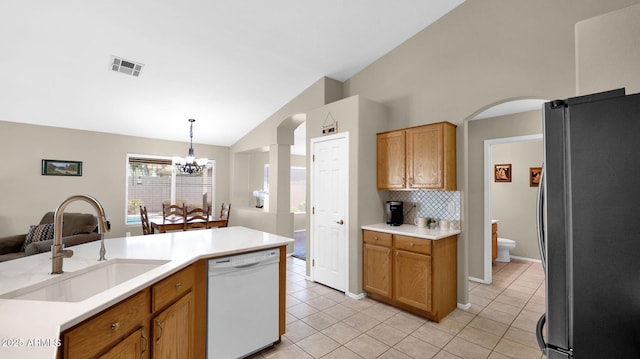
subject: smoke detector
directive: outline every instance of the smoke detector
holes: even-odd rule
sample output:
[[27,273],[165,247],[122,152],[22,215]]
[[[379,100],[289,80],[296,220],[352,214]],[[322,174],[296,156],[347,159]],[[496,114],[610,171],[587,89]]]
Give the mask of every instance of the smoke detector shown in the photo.
[[112,70],[118,72],[138,77],[144,65],[143,64],[121,58],[112,55],[111,68]]

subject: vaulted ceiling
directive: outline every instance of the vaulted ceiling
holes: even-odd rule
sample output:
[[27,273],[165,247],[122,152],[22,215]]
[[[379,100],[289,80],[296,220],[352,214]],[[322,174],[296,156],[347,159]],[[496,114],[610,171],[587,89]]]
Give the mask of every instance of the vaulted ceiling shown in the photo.
[[[227,146],[232,144],[321,77],[327,76],[343,82],[459,5],[465,0],[352,0],[245,0],[110,0],[3,0],[0,4],[0,32],[2,51],[0,58],[0,120],[96,131],[171,140],[188,141],[189,127],[188,118],[195,118],[193,142]],[[138,77],[112,71],[112,55],[144,65]]]

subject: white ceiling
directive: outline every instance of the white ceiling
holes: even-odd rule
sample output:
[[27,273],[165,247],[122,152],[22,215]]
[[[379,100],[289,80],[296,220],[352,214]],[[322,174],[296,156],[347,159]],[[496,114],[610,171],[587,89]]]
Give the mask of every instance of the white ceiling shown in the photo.
[[[183,0],[179,1],[159,0],[3,0],[0,4],[0,32],[2,51],[0,58],[0,120],[46,125],[188,142],[189,127],[188,118],[194,118],[194,142],[227,146],[232,144],[324,75],[343,82],[457,6],[465,0],[270,0]],[[144,67],[139,78],[110,71],[111,55],[142,63]]]

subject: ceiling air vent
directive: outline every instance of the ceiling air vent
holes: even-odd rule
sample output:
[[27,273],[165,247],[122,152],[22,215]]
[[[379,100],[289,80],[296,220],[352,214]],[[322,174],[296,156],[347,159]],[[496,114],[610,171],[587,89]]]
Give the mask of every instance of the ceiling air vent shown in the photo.
[[112,56],[111,67],[112,70],[118,72],[138,77],[142,69],[143,64],[138,63],[118,57]]

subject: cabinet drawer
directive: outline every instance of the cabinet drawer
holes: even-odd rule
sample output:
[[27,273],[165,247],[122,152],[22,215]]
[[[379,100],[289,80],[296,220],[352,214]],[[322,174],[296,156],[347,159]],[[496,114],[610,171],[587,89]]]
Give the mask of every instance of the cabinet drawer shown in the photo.
[[363,242],[365,243],[384,246],[391,247],[392,241],[392,234],[374,231],[364,230],[363,233]]
[[394,235],[395,244],[395,248],[423,254],[431,254],[431,248],[432,242],[431,240],[413,237],[398,235]]
[[137,328],[143,327],[146,320],[148,320],[149,310],[149,290],[145,289],[137,294],[93,317],[65,333],[63,342],[65,355],[65,358],[86,358],[93,357],[114,343],[120,340]]
[[152,288],[152,312],[156,312],[177,299],[185,293],[191,290],[195,281],[195,270],[193,266],[190,266],[176,273],[156,284]]

